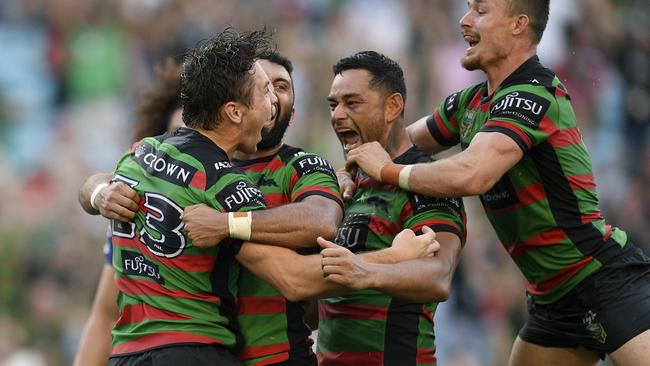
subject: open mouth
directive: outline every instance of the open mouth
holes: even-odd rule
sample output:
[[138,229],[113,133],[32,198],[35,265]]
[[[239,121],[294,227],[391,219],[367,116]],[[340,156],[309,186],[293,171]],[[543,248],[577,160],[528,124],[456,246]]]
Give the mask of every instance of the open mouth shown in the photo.
[[362,144],[361,138],[359,134],[355,131],[351,129],[337,129],[336,132],[343,146],[344,152],[346,153]]
[[468,50],[476,46],[480,42],[480,38],[479,38],[475,36],[468,35],[464,35],[464,40],[468,43],[470,47],[469,46]]

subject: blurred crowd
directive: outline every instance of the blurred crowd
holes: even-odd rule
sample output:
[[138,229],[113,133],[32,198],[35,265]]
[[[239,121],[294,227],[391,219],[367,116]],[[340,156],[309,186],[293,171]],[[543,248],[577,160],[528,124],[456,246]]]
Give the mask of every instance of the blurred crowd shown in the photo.
[[[343,163],[342,151],[330,127],[326,98],[333,75],[330,66],[339,58],[364,49],[377,50],[398,61],[406,73],[408,95],[405,120],[412,121],[430,112],[445,96],[483,79],[481,73],[464,71],[458,62],[466,47],[459,33],[458,20],[467,7],[465,1],[437,0],[1,0],[0,9],[0,260],[0,366],[70,364],[88,311],[101,268],[106,220],[84,214],[77,203],[77,190],[89,173],[112,170],[121,153],[128,148],[132,136],[133,108],[140,93],[152,84],[153,66],[169,55],[180,61],[185,50],[230,25],[242,30],[265,27],[274,33],[279,51],[287,55],[295,65],[296,120],[285,141],[328,157],[335,167]],[[591,152],[604,215],[610,224],[623,227],[633,240],[650,252],[650,145],[650,3],[644,0],[552,0],[551,19],[539,49],[541,61],[556,71],[569,90],[587,146]],[[526,317],[522,278],[495,237],[476,199],[465,199],[469,209],[469,236],[454,282],[453,296],[436,314],[438,357],[441,365],[504,365],[513,339]]]

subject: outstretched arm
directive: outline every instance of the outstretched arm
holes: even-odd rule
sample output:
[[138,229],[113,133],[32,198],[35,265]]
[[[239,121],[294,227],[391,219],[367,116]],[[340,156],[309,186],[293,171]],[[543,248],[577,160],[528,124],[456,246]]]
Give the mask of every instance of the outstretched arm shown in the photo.
[[[316,238],[320,236],[333,239],[343,214],[340,205],[333,200],[315,195],[296,203],[279,206],[271,209],[252,212],[251,241],[255,242],[294,248],[311,247],[316,245]],[[228,213],[221,213],[205,205],[187,206],[183,215],[184,226],[195,246],[208,247],[216,245],[224,238],[231,236],[228,220]]]
[[486,192],[510,169],[522,159],[523,152],[517,143],[505,134],[488,132],[479,132],[474,138],[467,149],[449,158],[443,159],[430,163],[413,165],[409,174],[404,174],[403,170],[410,166],[394,164],[380,145],[375,142],[365,144],[349,152],[347,164],[357,164],[367,174],[377,180],[396,185],[413,192],[435,197],[456,197],[476,195]]
[[446,232],[441,232],[436,234],[440,245],[440,249],[434,256],[405,261],[393,264],[384,264],[370,263],[352,255],[341,248],[324,249],[321,253],[323,257],[323,270],[328,281],[334,282],[353,289],[374,288],[389,295],[420,303],[436,301],[445,301],[449,296],[452,277],[459,260],[461,247],[461,242],[457,235]]
[[449,146],[443,146],[436,141],[431,134],[427,125],[427,120],[430,118],[434,118],[429,114],[406,127],[407,133],[411,142],[423,151],[429,154],[435,154],[449,148]]
[[[316,255],[302,256],[291,250],[284,248],[251,243],[245,243],[237,256],[240,263],[280,291],[287,299],[294,301],[335,296],[350,292],[354,289],[326,280],[322,267],[322,255]],[[376,252],[370,252],[356,255],[332,243],[319,238],[319,244],[328,248],[334,248],[349,252],[350,257],[359,258],[364,262],[391,263],[397,263],[433,254],[441,245],[436,241],[434,231],[427,230],[424,234],[416,236],[412,231],[407,229],[398,235],[393,242],[393,246]]]

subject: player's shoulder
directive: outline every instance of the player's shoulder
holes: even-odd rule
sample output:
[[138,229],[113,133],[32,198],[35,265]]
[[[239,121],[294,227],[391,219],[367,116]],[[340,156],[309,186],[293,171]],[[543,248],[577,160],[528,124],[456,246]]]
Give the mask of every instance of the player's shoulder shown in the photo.
[[286,149],[280,152],[287,158],[287,166],[289,166],[297,172],[299,177],[300,177],[314,173],[322,173],[336,177],[335,176],[335,171],[328,160],[317,154],[305,151],[301,149],[285,145]]

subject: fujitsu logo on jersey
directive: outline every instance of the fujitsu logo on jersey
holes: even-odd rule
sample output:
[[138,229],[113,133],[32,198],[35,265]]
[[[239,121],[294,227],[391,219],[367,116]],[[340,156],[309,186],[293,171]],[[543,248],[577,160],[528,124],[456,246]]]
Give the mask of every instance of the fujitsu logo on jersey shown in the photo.
[[250,204],[261,205],[265,205],[261,191],[251,183],[243,180],[241,180],[230,185],[223,189],[216,197],[220,204],[228,211],[235,211]]
[[490,110],[490,118],[501,117],[512,119],[522,123],[528,127],[537,128],[544,117],[550,105],[550,101],[538,95],[532,93],[520,91],[515,91],[504,96],[494,102]]
[[121,251],[121,256],[123,263],[123,272],[128,275],[142,276],[150,278],[159,283],[164,284],[164,280],[161,276],[157,265],[145,259],[143,255],[139,253],[125,250]]
[[321,173],[329,175],[335,179],[336,176],[334,170],[328,161],[319,156],[315,155],[302,155],[301,157],[295,160],[292,164],[297,173],[299,178],[309,174],[316,173]]
[[540,105],[532,100],[521,97],[519,97],[519,92],[514,92],[505,96],[505,98],[500,100],[500,101],[491,107],[491,113],[494,113],[500,110],[505,110],[512,107],[519,108],[524,110],[529,111],[536,115],[540,115],[544,106]]

